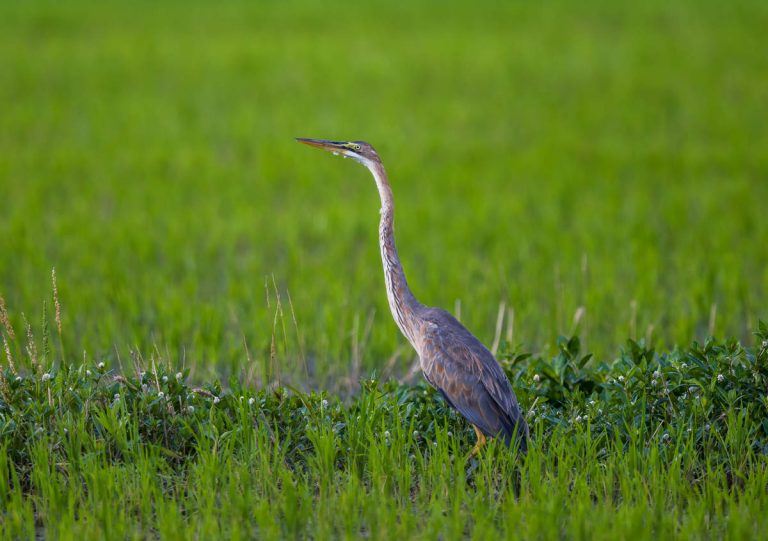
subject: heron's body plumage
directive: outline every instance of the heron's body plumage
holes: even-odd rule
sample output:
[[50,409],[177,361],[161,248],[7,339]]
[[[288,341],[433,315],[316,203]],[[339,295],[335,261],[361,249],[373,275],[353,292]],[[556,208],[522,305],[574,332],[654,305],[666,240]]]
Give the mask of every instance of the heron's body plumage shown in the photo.
[[517,437],[522,449],[527,449],[528,427],[522,415],[510,382],[491,352],[452,315],[443,309],[431,308],[426,310],[424,331],[418,352],[423,373],[428,382],[435,387],[452,406],[487,436],[502,436],[507,446]]

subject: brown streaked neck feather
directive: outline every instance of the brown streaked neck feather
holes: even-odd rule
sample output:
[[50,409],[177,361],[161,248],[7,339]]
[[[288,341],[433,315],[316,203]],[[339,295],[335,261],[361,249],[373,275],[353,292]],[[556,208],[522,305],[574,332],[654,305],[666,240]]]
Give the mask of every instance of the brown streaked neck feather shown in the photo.
[[381,215],[379,229],[379,240],[387,294],[390,308],[394,319],[401,331],[414,347],[418,348],[415,340],[417,319],[423,306],[419,303],[409,288],[396,247],[394,235],[394,208],[392,191],[383,166],[380,162],[370,162],[366,164],[375,178],[381,201]]

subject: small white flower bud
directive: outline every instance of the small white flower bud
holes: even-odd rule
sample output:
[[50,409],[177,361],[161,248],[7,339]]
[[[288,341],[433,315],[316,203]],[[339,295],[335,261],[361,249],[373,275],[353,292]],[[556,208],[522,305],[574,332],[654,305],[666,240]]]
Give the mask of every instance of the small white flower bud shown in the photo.
[[723,382],[725,378],[723,375],[724,374],[718,374],[717,377],[717,381],[719,382]]
[[540,378],[539,374],[535,374],[533,377],[533,381],[536,383],[540,382]]
[[255,404],[255,398],[251,397],[250,399],[249,397],[248,404],[251,405]]
[[121,394],[117,393],[113,396],[114,401],[119,401],[120,399],[120,395]]
[[623,383],[625,380],[625,379],[623,375],[619,375],[621,376],[618,376],[618,381]]
[[655,370],[653,374],[653,377],[657,379],[660,379],[662,374],[661,373],[659,370]]
[[412,436],[413,434],[413,438],[415,438],[415,439],[419,437],[419,432],[416,430],[414,430]]
[[162,398],[166,395],[163,394],[165,393],[161,391],[158,393],[158,397],[161,398]]
[[183,374],[181,372],[177,372],[175,376],[175,377],[177,381],[181,381],[183,377]]
[[651,385],[655,387],[658,383],[656,379],[654,379],[651,381]]
[[87,376],[91,376],[91,374],[92,374],[90,370],[86,370],[86,374]]
[[45,373],[41,376],[41,380],[44,382],[46,382],[50,380],[51,378],[51,374],[47,373]]
[[322,405],[323,407],[327,407],[328,405],[328,400],[324,399],[322,401]]
[[99,370],[103,370],[105,366],[104,362],[99,362],[97,366],[97,367]]
[[190,405],[188,405],[187,408],[187,412],[191,414],[194,413],[194,406]]
[[213,402],[215,404],[221,403],[220,402],[220,398],[218,397],[214,397]]
[[388,439],[390,437],[390,433],[389,431],[385,431],[384,436],[384,437]]
[[167,383],[168,381],[168,377],[164,375],[162,378],[163,383]]

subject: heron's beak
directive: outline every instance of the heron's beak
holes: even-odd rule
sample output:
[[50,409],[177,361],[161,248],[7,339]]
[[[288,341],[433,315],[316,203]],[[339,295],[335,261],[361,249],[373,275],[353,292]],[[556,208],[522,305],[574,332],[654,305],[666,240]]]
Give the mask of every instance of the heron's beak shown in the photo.
[[304,138],[296,138],[297,141],[304,144],[336,153],[345,154],[348,149],[344,146],[346,142]]

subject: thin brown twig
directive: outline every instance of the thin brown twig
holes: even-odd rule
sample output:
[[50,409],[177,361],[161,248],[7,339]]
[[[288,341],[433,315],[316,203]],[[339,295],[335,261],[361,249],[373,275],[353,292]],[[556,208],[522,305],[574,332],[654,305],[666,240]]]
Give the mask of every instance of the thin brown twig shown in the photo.
[[491,353],[495,356],[498,350],[500,343],[505,312],[506,305],[504,301],[500,301],[495,328],[494,338],[491,349]]

